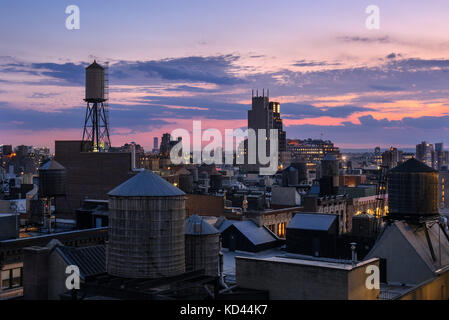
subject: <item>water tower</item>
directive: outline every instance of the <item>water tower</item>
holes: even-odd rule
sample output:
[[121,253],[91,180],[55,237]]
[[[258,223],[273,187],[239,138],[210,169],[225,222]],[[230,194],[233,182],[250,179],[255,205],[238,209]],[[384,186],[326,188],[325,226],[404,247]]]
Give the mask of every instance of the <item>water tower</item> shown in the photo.
[[82,143],[82,151],[99,152],[107,151],[110,147],[109,126],[108,113],[106,101],[107,101],[107,72],[105,78],[105,69],[94,60],[94,62],[86,68],[85,97],[84,101],[87,103]]
[[66,168],[54,160],[49,160],[39,168],[39,199],[42,201],[43,207],[42,217],[40,211],[37,220],[47,226],[49,234],[51,232],[52,222],[52,216],[51,207],[57,197],[64,197],[66,194],[66,187],[67,173]]

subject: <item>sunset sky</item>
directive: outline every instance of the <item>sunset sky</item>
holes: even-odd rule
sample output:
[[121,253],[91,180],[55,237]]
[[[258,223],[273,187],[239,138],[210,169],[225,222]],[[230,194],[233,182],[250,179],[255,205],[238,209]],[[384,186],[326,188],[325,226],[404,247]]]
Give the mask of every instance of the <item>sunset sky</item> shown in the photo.
[[[270,99],[281,103],[281,112],[288,138],[329,138],[342,148],[411,147],[422,141],[449,143],[449,0],[411,1],[388,0],[375,2],[358,0],[320,1],[207,0],[167,1],[130,0],[124,1],[23,1],[1,0],[0,5],[0,144],[22,144],[53,147],[54,140],[81,139],[84,113],[84,68],[94,60],[110,63],[110,108],[112,143],[116,147],[132,140],[151,150],[154,137],[178,128],[192,129],[192,120],[202,120],[204,128],[212,127],[220,129],[246,127],[252,89],[270,88]],[[365,27],[366,7],[374,4],[380,8],[380,30],[369,30]],[[76,5],[80,8],[81,28],[77,30],[66,30],[67,5]]]

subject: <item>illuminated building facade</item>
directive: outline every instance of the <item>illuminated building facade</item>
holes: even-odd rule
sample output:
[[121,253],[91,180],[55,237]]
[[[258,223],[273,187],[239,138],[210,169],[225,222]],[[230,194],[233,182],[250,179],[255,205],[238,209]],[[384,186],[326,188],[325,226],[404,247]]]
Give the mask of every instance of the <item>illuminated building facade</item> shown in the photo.
[[338,159],[342,158],[338,147],[335,147],[333,143],[329,140],[313,139],[302,140],[298,139],[287,139],[287,149],[291,154],[292,160],[302,161],[307,163],[308,165],[318,163],[320,163],[324,157],[328,154],[332,154]]

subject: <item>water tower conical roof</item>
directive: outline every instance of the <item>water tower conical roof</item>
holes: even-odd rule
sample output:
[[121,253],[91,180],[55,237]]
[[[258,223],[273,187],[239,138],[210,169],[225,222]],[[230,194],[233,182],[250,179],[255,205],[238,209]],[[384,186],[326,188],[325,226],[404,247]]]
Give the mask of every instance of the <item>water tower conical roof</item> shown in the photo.
[[85,70],[90,69],[103,69],[101,70],[105,69],[95,61],[97,60],[94,60],[94,62],[92,64],[85,68],[87,69]]
[[326,155],[323,159],[323,160],[328,161],[335,161],[337,160],[335,156],[334,155],[329,153],[329,154]]
[[65,167],[61,165],[61,164],[54,160],[50,160],[46,162],[40,167],[39,166],[39,171],[52,170],[65,170]]
[[[191,216],[186,220],[185,225],[185,234],[188,235],[205,235],[218,234],[219,232],[217,229],[207,222],[202,218],[195,214]],[[195,225],[199,225],[202,227],[198,228],[195,228]]]
[[422,162],[414,158],[412,158],[397,166],[390,171],[391,172],[405,173],[422,172],[435,172],[437,171],[428,166]]
[[148,170],[145,170],[134,176],[112,190],[108,194],[109,196],[126,197],[161,197],[180,196],[185,195],[185,193],[161,177]]

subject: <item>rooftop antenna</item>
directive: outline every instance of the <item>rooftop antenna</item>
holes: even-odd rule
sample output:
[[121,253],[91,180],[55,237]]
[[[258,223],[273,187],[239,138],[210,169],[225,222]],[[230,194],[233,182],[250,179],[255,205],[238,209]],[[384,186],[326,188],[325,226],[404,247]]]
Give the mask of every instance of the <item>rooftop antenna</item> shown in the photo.
[[267,89],[267,97],[269,100],[269,89]]
[[264,87],[263,89],[263,98],[264,96]]

